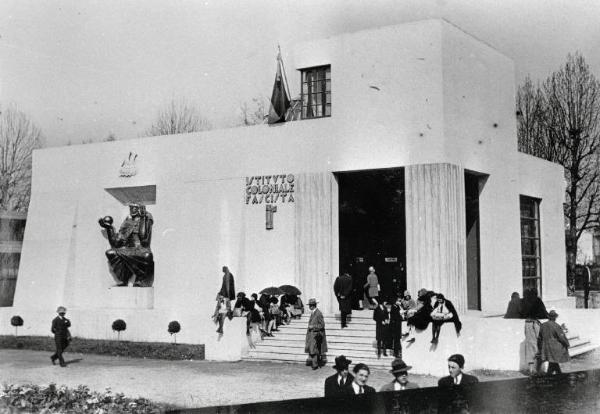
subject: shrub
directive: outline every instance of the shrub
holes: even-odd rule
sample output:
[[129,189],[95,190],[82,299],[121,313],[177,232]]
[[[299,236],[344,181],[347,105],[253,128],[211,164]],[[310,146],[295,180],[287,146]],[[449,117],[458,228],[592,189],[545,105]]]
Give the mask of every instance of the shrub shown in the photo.
[[20,316],[16,315],[12,317],[10,322],[13,327],[14,325],[15,329],[15,336],[19,335],[18,334],[18,330],[17,332],[19,326],[23,326],[24,322],[22,318]]
[[63,385],[59,387],[52,383],[47,386],[30,385],[4,385],[0,398],[0,411],[12,412],[12,408],[26,412],[61,413],[119,413],[123,412],[132,413],[160,413],[174,407],[155,403],[143,398],[129,398],[120,393],[113,394],[109,387],[103,392],[91,391],[88,387],[80,385],[75,388],[69,388]]
[[120,332],[126,330],[126,323],[125,321],[121,319],[116,319],[112,324],[112,330],[117,332],[118,336],[118,340],[120,341]]
[[176,334],[181,331],[181,327],[178,321],[171,321],[168,325],[168,331],[170,334],[174,336],[174,342],[176,345]]

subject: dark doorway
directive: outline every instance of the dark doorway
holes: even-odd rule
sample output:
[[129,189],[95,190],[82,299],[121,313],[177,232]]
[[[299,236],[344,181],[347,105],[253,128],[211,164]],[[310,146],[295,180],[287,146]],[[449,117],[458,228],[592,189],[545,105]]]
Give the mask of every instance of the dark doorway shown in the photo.
[[374,266],[379,279],[382,297],[389,300],[399,292],[403,292],[406,287],[405,258],[406,254],[405,227],[405,215],[404,172],[402,168],[337,173],[339,193],[340,272],[348,272],[353,277],[355,292],[354,308],[358,307],[358,299],[362,299],[363,291],[369,266]]
[[480,271],[480,228],[479,205],[479,196],[487,178],[485,175],[465,171],[465,197],[466,219],[466,259],[467,281],[467,301],[468,309],[477,310],[481,310]]

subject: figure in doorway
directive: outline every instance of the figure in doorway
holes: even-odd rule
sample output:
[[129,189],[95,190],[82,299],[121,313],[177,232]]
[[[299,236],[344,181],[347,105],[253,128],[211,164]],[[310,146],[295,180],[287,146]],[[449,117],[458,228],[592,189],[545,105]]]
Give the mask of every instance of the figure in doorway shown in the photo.
[[367,276],[367,280],[363,287],[365,289],[365,293],[369,302],[369,309],[374,309],[379,300],[379,281],[377,276],[375,272],[375,268],[371,265],[369,268],[369,273]]
[[352,286],[353,282],[351,277],[348,273],[344,273],[336,278],[334,285],[334,292],[339,304],[339,308],[341,315],[341,328],[347,328],[347,315],[351,314],[352,310],[351,302]]
[[105,229],[111,248],[105,254],[120,286],[127,286],[130,279],[134,276],[133,286],[146,287],[152,286],[153,282],[154,264],[152,253],[150,249],[153,221],[152,215],[146,210],[144,205],[136,203],[129,204],[130,213],[117,232],[112,225],[114,221],[110,215],[99,219],[99,225]]

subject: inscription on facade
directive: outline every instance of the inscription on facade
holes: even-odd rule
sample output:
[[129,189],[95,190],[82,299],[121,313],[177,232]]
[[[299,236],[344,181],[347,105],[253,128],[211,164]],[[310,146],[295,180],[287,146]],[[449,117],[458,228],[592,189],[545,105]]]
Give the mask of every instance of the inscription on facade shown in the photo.
[[293,174],[279,174],[277,175],[267,175],[246,177],[245,200],[247,204],[264,204],[291,203],[295,202],[294,196],[295,178]]

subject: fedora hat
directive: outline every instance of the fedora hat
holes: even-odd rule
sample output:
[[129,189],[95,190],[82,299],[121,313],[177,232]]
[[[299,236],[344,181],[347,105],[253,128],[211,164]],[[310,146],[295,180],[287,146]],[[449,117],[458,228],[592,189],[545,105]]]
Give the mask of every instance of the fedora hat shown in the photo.
[[59,306],[56,311],[58,313],[66,313],[66,308],[62,306]]
[[348,359],[343,355],[341,355],[335,358],[335,365],[332,367],[337,370],[343,370],[348,368],[348,367],[352,362],[352,361]]
[[318,302],[317,302],[315,298],[310,298],[308,301],[308,305],[311,306],[309,305],[314,305],[316,306]]
[[397,358],[392,361],[391,365],[392,369],[391,368],[390,373],[395,374],[395,373],[406,372],[412,368],[412,366],[408,366],[402,359],[398,358]]

